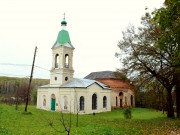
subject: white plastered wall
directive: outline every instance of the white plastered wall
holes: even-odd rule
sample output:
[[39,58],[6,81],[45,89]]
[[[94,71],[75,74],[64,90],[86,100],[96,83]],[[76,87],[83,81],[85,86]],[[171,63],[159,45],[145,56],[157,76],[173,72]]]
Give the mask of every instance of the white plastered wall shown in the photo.
[[[95,112],[96,113],[102,112],[111,111],[111,90],[107,89],[104,89],[95,83],[87,88],[58,88],[53,87],[43,88],[42,87],[38,89],[37,104],[37,108],[40,109],[51,110],[51,95],[54,94],[55,94],[56,101],[56,105],[55,110],[57,111],[61,111],[61,110],[69,112],[70,110],[72,113],[76,113],[78,111],[79,113],[86,114]],[[96,110],[92,110],[92,95],[95,93],[97,96],[97,108]],[[79,110],[79,100],[82,95],[84,98],[84,110],[82,111]],[[64,103],[63,99],[65,95],[67,98],[68,105],[67,109],[64,109]],[[42,96],[45,95],[46,97],[46,107],[42,106]],[[105,108],[103,108],[103,97],[106,96],[107,100],[107,107]]]

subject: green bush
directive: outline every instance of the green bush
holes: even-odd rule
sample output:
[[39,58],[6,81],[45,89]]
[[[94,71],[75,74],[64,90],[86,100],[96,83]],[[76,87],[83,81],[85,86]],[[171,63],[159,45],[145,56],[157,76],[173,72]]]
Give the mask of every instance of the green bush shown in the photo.
[[131,119],[132,115],[131,114],[131,109],[130,108],[126,108],[123,112],[125,120],[126,119]]

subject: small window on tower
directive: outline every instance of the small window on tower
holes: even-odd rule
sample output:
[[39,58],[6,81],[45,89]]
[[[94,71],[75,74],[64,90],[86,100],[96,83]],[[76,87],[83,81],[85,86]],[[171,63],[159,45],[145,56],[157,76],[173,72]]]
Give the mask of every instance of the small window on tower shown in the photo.
[[68,77],[65,77],[65,81],[68,81]]
[[56,54],[55,57],[55,68],[58,68],[59,66],[59,54]]
[[69,55],[67,54],[65,54],[65,68],[69,68]]
[[57,77],[53,78],[56,80],[57,80]]

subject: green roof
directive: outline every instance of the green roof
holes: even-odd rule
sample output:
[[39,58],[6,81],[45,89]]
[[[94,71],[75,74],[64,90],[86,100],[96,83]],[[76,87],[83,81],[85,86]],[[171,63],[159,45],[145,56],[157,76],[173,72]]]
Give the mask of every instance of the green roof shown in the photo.
[[71,43],[68,31],[64,30],[61,30],[58,35],[57,39],[57,43],[62,44],[67,43]]
[[57,46],[65,46],[66,43],[69,43],[70,46],[68,47],[74,48],[71,43],[68,31],[64,30],[61,30],[58,35],[57,39],[53,47],[51,48],[53,48]]

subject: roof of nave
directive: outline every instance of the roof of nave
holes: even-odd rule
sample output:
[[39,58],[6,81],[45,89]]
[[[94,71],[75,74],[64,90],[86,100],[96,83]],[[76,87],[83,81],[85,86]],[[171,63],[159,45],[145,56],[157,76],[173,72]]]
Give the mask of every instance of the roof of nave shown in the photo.
[[128,81],[120,80],[121,79],[116,79],[112,78],[114,79],[110,78],[111,79],[107,78],[103,79],[105,78],[97,78],[96,80],[111,87],[112,89],[116,88],[121,89],[129,89],[131,85]]
[[84,79],[74,78],[74,79],[66,83],[61,85],[60,87],[64,88],[68,87],[69,88],[86,88],[93,84],[97,84],[104,89],[109,89],[109,86],[99,82],[95,80]]
[[102,71],[98,72],[93,72],[88,75],[85,77],[83,78],[87,79],[91,79],[102,78],[116,78],[114,74],[114,72],[110,71]]
[[92,79],[93,80],[99,78],[107,78],[122,79],[123,80],[125,76],[122,72],[108,71],[101,71],[99,72],[93,72],[88,75],[85,77],[83,78],[88,79]]

